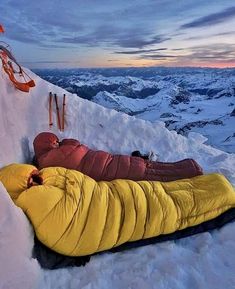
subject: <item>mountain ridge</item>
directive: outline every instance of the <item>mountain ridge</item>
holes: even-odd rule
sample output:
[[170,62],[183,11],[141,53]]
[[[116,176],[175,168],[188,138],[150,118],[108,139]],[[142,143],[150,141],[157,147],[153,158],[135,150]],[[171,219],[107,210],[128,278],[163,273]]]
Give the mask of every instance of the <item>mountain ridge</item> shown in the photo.
[[[47,79],[72,92],[77,94],[83,98],[88,99],[105,107],[114,109],[136,117],[154,122],[158,120],[165,122],[168,129],[174,130],[183,135],[187,136],[190,131],[198,132],[205,135],[208,139],[209,144],[231,153],[235,153],[235,142],[234,133],[235,121],[232,112],[235,108],[235,69],[221,69],[183,68],[163,68],[117,69],[113,69],[63,70],[56,70],[56,76],[53,76],[52,69],[45,72],[41,71],[41,75]],[[215,137],[214,132],[215,128],[218,132],[219,136]],[[222,122],[221,118],[227,119]],[[229,121],[227,115],[231,116]],[[150,70],[153,74],[148,74]],[[123,75],[117,76],[118,73]],[[66,71],[65,76],[63,71]]]

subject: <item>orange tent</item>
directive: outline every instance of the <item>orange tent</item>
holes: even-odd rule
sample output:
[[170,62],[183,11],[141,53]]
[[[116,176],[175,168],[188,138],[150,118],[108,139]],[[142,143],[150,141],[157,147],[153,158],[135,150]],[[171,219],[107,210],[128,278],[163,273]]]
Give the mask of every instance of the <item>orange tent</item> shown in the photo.
[[[35,86],[35,82],[29,77],[16,60],[12,54],[4,45],[0,45],[0,60],[2,60],[2,65],[5,72],[8,76],[11,81],[16,88],[24,92],[29,92],[30,88],[34,87]],[[20,77],[23,77],[23,82],[16,79],[15,76],[16,72],[17,73],[18,73]],[[4,33],[4,28],[0,23],[0,33]],[[13,63],[18,67],[19,71],[17,72],[15,70],[13,67]],[[27,76],[28,80],[27,82],[26,78]]]
[[4,32],[4,28],[0,23],[0,33],[3,33]]

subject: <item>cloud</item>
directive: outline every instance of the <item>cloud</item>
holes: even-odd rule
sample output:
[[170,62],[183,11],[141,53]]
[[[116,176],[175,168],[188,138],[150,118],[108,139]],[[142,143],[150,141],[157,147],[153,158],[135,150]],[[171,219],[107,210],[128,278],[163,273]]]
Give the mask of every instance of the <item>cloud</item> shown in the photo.
[[48,49],[74,49],[77,47],[70,45],[64,45],[52,44],[48,44],[40,43],[40,50],[45,49],[45,50]]
[[184,48],[175,48],[170,50],[174,51],[182,51],[186,49]]
[[145,47],[150,45],[159,44],[171,39],[171,38],[166,35],[152,35],[152,33],[149,29],[144,27],[137,29],[131,27],[124,29],[118,25],[102,25],[95,28],[95,30],[91,32],[86,34],[82,34],[75,36],[62,37],[57,41],[61,43],[73,44],[77,44],[89,46],[93,47],[96,46],[103,46],[101,45],[110,46],[117,46],[123,48],[130,48],[141,49]]
[[[64,43],[94,47],[97,46],[116,46],[124,48],[130,48],[141,49],[150,45],[158,44],[170,39],[167,35],[156,34],[154,27],[158,19],[163,17],[161,11],[164,9],[166,2],[170,4],[171,0],[159,0],[157,4],[154,0],[146,0],[144,3],[138,0],[130,1],[123,0],[117,1],[102,0],[98,1],[92,0],[88,0],[83,3],[79,3],[75,0],[70,0],[70,5],[66,2],[61,2],[59,7],[56,1],[40,0],[42,1],[12,0],[2,4],[0,2],[0,10],[2,11],[1,20],[6,26],[6,37],[23,43],[28,43],[37,44],[43,46],[55,44],[59,42]],[[170,14],[169,8],[165,12]]]
[[126,51],[116,51],[113,53],[118,54],[126,54],[131,55],[136,54],[147,53],[151,52],[162,51],[167,50],[167,48],[159,48],[157,49],[147,49],[143,50],[139,49],[141,50]]
[[61,37],[55,42],[61,42],[59,43],[70,44],[76,44],[93,47],[96,46],[102,46],[100,45],[105,44],[107,45],[113,42],[115,38],[121,37],[122,30],[118,27],[114,25],[99,25],[87,32],[82,32],[74,33],[74,35],[72,35]]
[[200,64],[207,63],[205,64],[212,63],[229,63],[233,63],[235,58],[235,44],[222,44],[218,43],[218,44],[207,45],[203,46],[195,46],[187,49],[189,50],[187,55],[185,55],[177,56],[177,62],[187,62],[202,63]]
[[63,63],[67,64],[70,63],[74,63],[70,61],[56,61],[46,60],[44,61],[22,61],[22,63],[26,63],[41,64],[48,64]]
[[160,35],[152,36],[144,36],[144,34],[132,35],[130,32],[125,38],[125,35],[116,40],[114,43],[115,44],[118,46],[125,48],[137,48],[141,49],[147,46],[152,45],[159,44],[171,39],[170,37]]
[[[230,0],[219,1],[191,0],[181,0],[179,5],[179,1],[165,0],[133,0],[129,1],[123,0],[116,1],[104,0],[93,0],[79,1],[75,0],[65,1],[60,1],[60,5],[55,1],[42,0],[38,1],[18,0],[0,0],[1,22],[5,27],[6,32],[3,36],[8,43],[7,38],[18,42],[12,45],[18,45],[21,58],[26,60],[33,55],[39,60],[46,59],[44,63],[53,64],[55,59],[67,59],[67,55],[82,57],[88,46],[89,55],[107,63],[118,57],[120,62],[126,64],[131,61],[133,66],[135,59],[160,60],[167,60],[172,63],[179,59],[187,58],[190,63],[190,56],[199,61],[206,59],[220,59],[233,56],[232,52],[224,47],[208,48],[199,45],[204,43],[206,39],[216,41],[216,37],[227,35],[228,40],[232,39],[234,33],[232,25],[228,26],[226,21],[235,16],[235,4],[230,4],[232,7],[228,8]],[[205,36],[206,32],[205,26],[213,25],[224,22],[225,26],[221,26],[211,35]],[[193,36],[189,28],[199,27],[198,33]],[[191,40],[196,40],[199,47],[187,48],[196,41]],[[177,29],[182,23],[183,18],[185,23],[181,26],[184,30]],[[200,15],[196,20],[191,15]],[[205,11],[221,11],[216,13],[210,13]],[[54,52],[48,54],[49,49]],[[223,53],[228,54],[223,57]]]
[[225,32],[222,32],[211,35],[213,36],[218,36],[231,35],[235,35],[235,31],[229,31]]
[[16,33],[9,33],[7,37],[9,39],[17,41],[24,43],[33,44],[40,44],[41,42],[41,41],[27,34],[23,34],[23,33],[20,35]]
[[39,38],[38,36],[37,38],[37,33],[31,33],[35,30],[34,29],[33,27],[25,26],[23,24],[19,23],[16,30],[14,23],[9,23],[6,27],[6,32],[5,32],[8,39],[14,40],[25,43],[34,44],[40,44],[43,39],[43,37]]
[[199,64],[202,66],[207,66],[211,63],[212,64],[228,64],[234,63],[235,55],[235,44],[222,44],[218,43],[218,44],[199,46],[194,46],[190,48],[185,49],[185,54],[172,55],[170,54],[145,54],[141,55],[138,59],[147,60],[145,59],[156,60],[167,61],[167,63],[173,65],[171,66],[184,64],[188,64],[190,63],[197,66]]
[[177,57],[176,55],[172,55],[158,54],[143,54],[145,55],[141,55],[140,58],[141,59],[150,59],[155,60],[171,58],[175,58]]
[[195,40],[208,39],[214,37],[222,36],[231,35],[235,35],[235,31],[226,31],[228,32],[224,32],[214,33],[209,35],[205,35],[191,36],[184,39],[185,40]]
[[235,17],[235,6],[232,6],[222,11],[217,13],[213,13],[206,16],[201,17],[183,25],[179,28],[185,29],[190,28],[196,28],[200,27],[209,26],[221,23],[226,21],[234,17]]

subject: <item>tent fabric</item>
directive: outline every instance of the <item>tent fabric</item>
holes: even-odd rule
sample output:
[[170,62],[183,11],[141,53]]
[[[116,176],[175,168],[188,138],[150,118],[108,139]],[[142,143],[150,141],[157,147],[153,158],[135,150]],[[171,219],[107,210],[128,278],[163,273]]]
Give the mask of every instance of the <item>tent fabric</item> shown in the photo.
[[0,33],[4,33],[4,28],[0,23]]
[[[35,86],[35,82],[29,77],[16,60],[14,56],[12,54],[7,48],[2,45],[0,45],[0,58],[2,61],[2,65],[5,72],[8,76],[13,85],[19,90],[23,91],[24,92],[29,92],[30,89]],[[18,74],[24,78],[20,80],[15,77],[16,73],[12,63],[13,63],[18,67],[19,71]],[[28,79],[28,81],[26,81],[26,76]]]

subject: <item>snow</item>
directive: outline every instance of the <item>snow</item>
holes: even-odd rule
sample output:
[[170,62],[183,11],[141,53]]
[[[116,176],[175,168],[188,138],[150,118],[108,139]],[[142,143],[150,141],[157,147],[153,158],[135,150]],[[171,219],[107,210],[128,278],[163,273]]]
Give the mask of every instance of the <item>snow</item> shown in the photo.
[[[31,288],[56,289],[62,288],[71,289],[84,288],[88,289],[95,288],[156,288],[160,289],[181,288],[206,288],[210,289],[235,288],[235,260],[233,252],[235,251],[235,224],[231,223],[219,230],[190,237],[181,240],[152,245],[115,254],[107,253],[93,257],[85,267],[69,268],[51,271],[40,269],[37,261],[31,258],[33,239],[32,229],[22,211],[13,204],[2,186],[0,188],[0,289],[14,289]],[[60,106],[64,92],[67,96],[67,103],[65,132],[59,132],[56,125],[56,114],[54,110],[53,117],[54,125],[52,131],[61,138],[68,137],[76,138],[93,148],[102,149],[115,153],[129,153],[137,149],[144,153],[151,151],[156,152],[160,161],[174,161],[190,157],[198,161],[206,173],[213,172],[221,172],[235,185],[235,154],[229,154],[204,144],[206,138],[196,133],[192,134],[187,138],[165,128],[164,123],[157,121],[153,123],[106,108],[78,97],[41,79],[31,72],[27,71],[36,83],[36,87],[31,90],[29,94],[18,91],[10,84],[8,77],[0,70],[0,140],[1,144],[0,157],[0,167],[13,162],[27,162],[33,157],[32,141],[37,134],[42,131],[48,131],[48,91],[58,94]]]
[[235,153],[235,135],[234,131],[235,123],[235,117],[231,115],[235,105],[234,101],[235,93],[235,69],[229,69],[182,68],[170,68],[152,67],[149,73],[149,68],[103,69],[46,70],[40,70],[39,73],[48,80],[85,98],[91,99],[94,102],[100,104],[105,107],[114,109],[153,122],[160,119],[165,122],[167,126],[170,130],[174,130],[186,136],[191,131],[198,132],[207,136],[207,143],[226,152]]
[[235,135],[234,131],[235,121],[235,117],[231,115],[235,105],[234,101],[235,93],[235,69],[229,69],[183,68],[146,67],[140,68],[84,69],[78,69],[36,70],[40,75],[47,80],[66,89],[105,107],[114,109],[153,122],[160,119],[166,123],[168,129],[176,131],[186,136],[191,131],[198,132],[207,136],[207,144],[230,153],[235,153]]
[[87,86],[106,85],[110,85],[110,83],[115,84],[120,84],[120,83],[124,84],[131,85],[132,89],[138,91],[139,91],[146,87],[156,87],[156,83],[152,81],[140,79],[135,77],[125,77],[121,76],[115,77],[111,77],[107,78],[99,74],[95,75],[92,75],[91,73],[87,73],[79,76],[79,80],[77,77],[71,78],[70,84],[73,85],[79,86],[81,87],[86,85]]
[[1,182],[0,183],[0,255],[0,289],[30,289],[37,288],[39,280],[41,274],[39,265],[37,260],[31,258],[31,254],[33,246],[33,231],[26,216],[20,208],[16,207]]
[[91,100],[107,108],[111,108],[120,111],[127,113],[135,113],[146,110],[148,107],[148,109],[152,107],[159,107],[161,101],[159,98],[151,96],[148,97],[143,99],[134,99],[123,96],[116,95],[115,93],[110,93],[106,91],[104,91],[97,93]]
[[[149,289],[155,288],[160,289],[172,288],[176,289],[201,288],[212,288],[216,289],[227,288],[234,288],[235,282],[234,270],[235,266],[234,255],[228,252],[234,252],[235,247],[234,240],[235,227],[230,224],[222,228],[220,232],[206,233],[183,239],[176,242],[167,242],[156,245],[151,245],[137,249],[113,254],[106,254],[93,258],[91,262],[84,267],[76,268],[68,270],[62,269],[54,271],[45,271],[42,288],[50,289],[67,288],[111,288],[118,289],[122,288]],[[48,287],[48,279],[51,280]]]
[[[163,88],[156,94],[143,99],[134,99],[112,93],[106,91],[102,91],[92,98],[92,101],[102,105],[102,106],[124,112],[131,115],[132,114],[141,119],[147,120],[154,122],[160,119],[163,121],[174,120],[175,122],[169,125],[170,130],[171,129],[179,130],[195,121],[195,125],[191,128],[185,130],[185,133],[191,129],[195,132],[202,132],[208,137],[208,143],[218,148],[231,152],[235,152],[235,138],[233,137],[235,122],[235,118],[229,116],[232,110],[231,105],[233,98],[224,96],[220,98],[205,99],[205,97],[194,95],[191,98],[189,103],[180,103],[173,105],[171,103],[174,98],[175,90],[169,83],[168,87]],[[200,121],[205,121],[204,125],[200,126]],[[216,124],[217,120],[221,123]],[[165,113],[167,117],[163,117]]]

